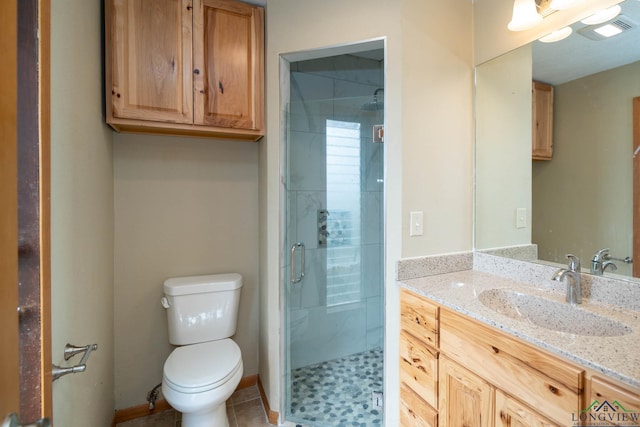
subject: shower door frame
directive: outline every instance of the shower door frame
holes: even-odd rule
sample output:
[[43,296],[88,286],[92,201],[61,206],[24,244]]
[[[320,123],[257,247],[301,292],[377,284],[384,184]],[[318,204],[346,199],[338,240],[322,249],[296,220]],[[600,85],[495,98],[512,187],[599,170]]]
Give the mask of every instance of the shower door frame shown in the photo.
[[[290,373],[288,369],[290,365],[288,345],[287,304],[287,293],[289,289],[289,270],[287,266],[291,252],[287,245],[287,200],[288,196],[285,184],[288,171],[287,147],[289,135],[288,116],[288,106],[290,102],[290,63],[312,59],[317,59],[344,54],[360,52],[376,49],[383,49],[385,59],[387,55],[386,38],[379,38],[319,49],[309,50],[280,55],[280,107],[279,111],[281,127],[280,132],[279,157],[279,173],[280,181],[278,198],[280,207],[279,224],[279,278],[280,334],[280,375],[279,382],[280,390],[279,397],[280,422],[286,425],[296,425],[287,420],[288,413],[286,392]],[[382,249],[383,253],[381,274],[382,278],[383,353],[386,360],[387,336],[385,324],[386,312],[385,308],[387,299],[386,290],[387,276],[387,241],[386,234],[387,190],[387,147],[385,143],[383,151],[383,176],[384,180],[382,194]],[[385,360],[383,375],[383,388],[387,378],[387,363]],[[386,70],[383,70],[383,87],[386,87]],[[386,109],[382,120],[386,123]],[[385,424],[386,414],[381,425]]]

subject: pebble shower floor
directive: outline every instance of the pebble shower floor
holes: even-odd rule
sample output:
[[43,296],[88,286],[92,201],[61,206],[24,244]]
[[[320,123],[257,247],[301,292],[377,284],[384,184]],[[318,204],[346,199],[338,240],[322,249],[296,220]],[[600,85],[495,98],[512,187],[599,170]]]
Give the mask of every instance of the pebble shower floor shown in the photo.
[[381,348],[364,352],[300,368],[292,372],[292,380],[291,415],[297,419],[302,419],[316,427],[342,427],[353,426],[366,427],[382,425],[382,408],[374,408],[372,402],[372,392],[383,392],[383,352]]

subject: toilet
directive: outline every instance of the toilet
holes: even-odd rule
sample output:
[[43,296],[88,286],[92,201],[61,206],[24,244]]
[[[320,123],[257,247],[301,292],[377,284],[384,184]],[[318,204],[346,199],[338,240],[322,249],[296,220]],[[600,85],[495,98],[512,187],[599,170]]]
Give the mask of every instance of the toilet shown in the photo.
[[176,410],[182,413],[182,427],[229,427],[226,409],[226,402],[238,386],[243,373],[243,367],[240,348],[230,337],[235,334],[242,281],[241,275],[234,273],[196,276],[169,278],[164,283],[164,296],[161,302],[167,313],[169,336],[170,343],[177,346],[168,357],[163,367],[162,393],[168,403]]

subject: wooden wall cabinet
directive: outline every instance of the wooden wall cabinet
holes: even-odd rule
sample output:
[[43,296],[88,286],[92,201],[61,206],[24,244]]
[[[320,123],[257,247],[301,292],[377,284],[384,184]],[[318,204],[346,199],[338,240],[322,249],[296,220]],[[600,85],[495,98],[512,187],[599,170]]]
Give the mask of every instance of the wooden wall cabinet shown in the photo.
[[117,131],[208,136],[257,140],[264,134],[264,10],[260,7],[232,0],[107,0],[105,5],[106,57],[105,62],[107,123]]
[[551,160],[553,155],[553,118],[554,90],[553,86],[544,83],[533,81],[532,86],[532,158],[535,160]]

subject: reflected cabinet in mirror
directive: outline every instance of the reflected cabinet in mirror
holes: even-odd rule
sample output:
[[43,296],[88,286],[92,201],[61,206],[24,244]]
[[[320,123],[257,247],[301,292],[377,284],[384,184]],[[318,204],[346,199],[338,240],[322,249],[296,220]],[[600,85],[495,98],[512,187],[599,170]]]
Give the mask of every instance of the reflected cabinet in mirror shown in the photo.
[[[572,25],[573,34],[557,43],[534,42],[478,66],[476,70],[476,249],[530,260],[566,264],[565,254],[572,253],[580,257],[584,271],[589,272],[593,258],[601,249],[601,265],[609,260],[603,275],[639,277],[640,205],[638,201],[639,180],[640,111],[634,111],[634,98],[640,97],[640,0],[628,0],[620,4],[622,13],[609,22],[624,27],[623,33],[609,38],[594,35],[594,26],[578,22]],[[552,122],[538,123],[533,119],[532,90],[534,80],[553,87],[552,101],[545,111]],[[532,154],[532,136],[537,126],[550,126],[549,155],[543,160],[534,160]]]

